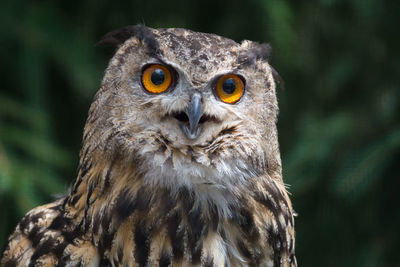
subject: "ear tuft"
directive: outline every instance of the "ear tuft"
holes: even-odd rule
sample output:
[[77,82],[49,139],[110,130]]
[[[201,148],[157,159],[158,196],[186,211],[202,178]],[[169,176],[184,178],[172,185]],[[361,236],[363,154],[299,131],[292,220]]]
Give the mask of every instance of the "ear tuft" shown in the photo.
[[110,47],[117,49],[127,40],[133,37],[139,38],[139,41],[145,44],[150,52],[156,54],[159,52],[159,45],[151,29],[143,25],[130,25],[125,27],[112,31],[104,35],[100,41],[96,44],[97,46]]
[[253,42],[251,47],[248,52],[248,57],[255,61],[259,60],[259,59],[268,61],[267,60],[269,59],[271,51],[271,47],[270,44],[266,43],[257,43]]
[[242,46],[244,49],[241,53],[238,58],[238,63],[242,65],[247,66],[254,64],[255,62],[259,60],[268,61],[270,54],[271,50],[271,46],[269,44],[263,43],[262,44],[255,42],[247,41],[247,40],[242,42]]

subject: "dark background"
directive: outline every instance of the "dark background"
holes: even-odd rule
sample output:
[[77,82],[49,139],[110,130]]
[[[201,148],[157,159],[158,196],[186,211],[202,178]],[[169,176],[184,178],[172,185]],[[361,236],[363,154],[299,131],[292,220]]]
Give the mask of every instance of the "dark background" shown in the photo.
[[271,64],[279,71],[285,82],[285,89],[278,92],[280,107],[279,131],[285,182],[290,185],[294,207],[299,214],[296,220],[296,253],[300,266],[393,266],[400,263],[400,213],[399,209],[400,167],[400,98],[399,84],[400,78],[399,30],[400,2],[385,0],[314,0],[306,1],[284,0],[260,1],[252,0],[150,1],[102,1],[96,0],[76,1],[44,1],[2,0],[0,4],[0,227],[0,248],[23,214],[35,206],[51,201],[54,195],[65,192],[75,179],[82,132],[91,99],[99,85],[111,53],[94,45],[108,31],[127,25],[141,23],[153,27],[183,27],[198,31],[215,33],[240,41],[244,39],[271,43],[273,50]]

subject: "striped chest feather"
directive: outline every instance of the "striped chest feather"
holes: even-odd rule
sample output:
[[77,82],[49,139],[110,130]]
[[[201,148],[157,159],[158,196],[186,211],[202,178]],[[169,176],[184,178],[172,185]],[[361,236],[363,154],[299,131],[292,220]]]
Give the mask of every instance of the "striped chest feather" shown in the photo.
[[[132,177],[132,172],[122,175],[120,165],[114,162],[106,172],[101,168],[92,167],[87,171],[81,168],[80,172],[88,177],[76,183],[69,196],[56,202],[36,209],[27,214],[20,223],[15,234],[26,241],[27,247],[20,251],[18,257],[26,257],[31,266],[41,266],[50,260],[57,266],[143,266],[295,266],[293,220],[291,207],[283,187],[264,176],[249,178],[246,186],[237,191],[233,191],[229,188],[206,183],[202,183],[195,186],[180,186],[176,189],[155,187],[142,181],[143,177]],[[11,246],[20,244],[10,242],[11,252],[16,250]],[[112,181],[107,182],[107,176],[113,176]]]

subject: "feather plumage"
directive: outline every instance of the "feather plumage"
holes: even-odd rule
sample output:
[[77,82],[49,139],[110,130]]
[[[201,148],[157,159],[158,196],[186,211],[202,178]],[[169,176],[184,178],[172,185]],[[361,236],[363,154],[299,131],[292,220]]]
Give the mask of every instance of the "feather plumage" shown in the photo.
[[[282,180],[281,163],[276,129],[277,103],[275,92],[274,71],[267,62],[270,47],[248,41],[238,44],[231,40],[212,34],[198,33],[183,29],[154,29],[138,26],[105,36],[119,46],[108,67],[101,86],[92,103],[84,132],[77,179],[67,196],[47,205],[32,210],[21,220],[6,246],[1,263],[5,266],[239,266],[296,266],[294,251],[294,226],[292,206]],[[173,88],[162,94],[150,94],[144,90],[140,80],[144,66],[155,63],[167,65],[176,72]],[[215,79],[227,73],[240,74],[245,80],[245,92],[241,100],[234,104],[222,103],[214,94]],[[179,126],[186,117],[176,115],[186,111],[194,91],[201,95],[200,135],[196,138],[188,138]]]

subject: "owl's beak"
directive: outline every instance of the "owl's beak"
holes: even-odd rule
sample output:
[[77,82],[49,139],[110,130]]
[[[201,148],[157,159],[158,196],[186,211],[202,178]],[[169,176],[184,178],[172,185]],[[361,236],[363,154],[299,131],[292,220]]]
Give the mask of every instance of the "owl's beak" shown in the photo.
[[200,94],[199,93],[195,93],[194,95],[193,93],[191,100],[189,104],[185,110],[185,112],[189,119],[189,125],[185,124],[181,124],[181,127],[183,131],[189,139],[194,139],[198,137],[201,131],[201,127],[199,124],[199,122],[203,112],[202,109],[202,98]]

